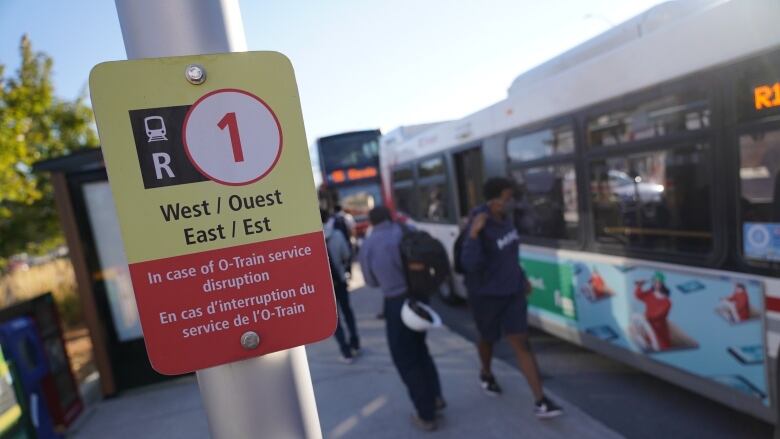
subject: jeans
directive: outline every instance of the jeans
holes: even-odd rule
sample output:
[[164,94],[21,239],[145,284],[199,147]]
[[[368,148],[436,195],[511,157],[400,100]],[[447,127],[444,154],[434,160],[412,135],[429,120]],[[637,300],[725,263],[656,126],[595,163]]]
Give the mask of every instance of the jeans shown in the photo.
[[[354,314],[350,305],[349,294],[347,288],[347,284],[337,279],[334,279],[334,289],[336,300],[340,310],[336,330],[334,334],[343,355],[347,356],[351,356],[350,350],[353,348],[357,349],[359,347],[358,336]],[[346,324],[350,337],[348,344],[342,327],[342,321]]]
[[427,421],[435,420],[435,410],[436,398],[441,396],[441,388],[437,370],[426,343],[426,332],[419,332],[409,329],[403,322],[401,318],[401,310],[406,297],[402,295],[385,299],[386,334],[390,351],[394,364],[407,388],[411,399],[420,418]]

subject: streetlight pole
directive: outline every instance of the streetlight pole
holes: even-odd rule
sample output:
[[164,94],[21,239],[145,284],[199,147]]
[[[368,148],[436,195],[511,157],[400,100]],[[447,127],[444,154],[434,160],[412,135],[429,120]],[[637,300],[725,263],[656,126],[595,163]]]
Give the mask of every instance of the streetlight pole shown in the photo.
[[[291,438],[305,438],[318,439],[322,437],[305,348],[301,347],[198,371],[197,378],[208,419],[211,436],[218,439]],[[176,56],[245,51],[246,43],[238,0],[115,0],[128,59]]]

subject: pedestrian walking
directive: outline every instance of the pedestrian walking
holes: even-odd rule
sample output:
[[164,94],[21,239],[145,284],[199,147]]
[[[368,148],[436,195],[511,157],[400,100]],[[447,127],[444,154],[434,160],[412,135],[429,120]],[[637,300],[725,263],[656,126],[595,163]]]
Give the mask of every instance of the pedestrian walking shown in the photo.
[[369,220],[373,227],[372,232],[366,239],[358,256],[366,284],[380,288],[384,296],[384,313],[386,324],[386,335],[393,363],[407,389],[416,411],[412,416],[413,422],[423,430],[430,431],[437,429],[436,411],[443,409],[446,405],[443,398],[437,369],[426,344],[426,332],[412,329],[405,324],[401,313],[409,313],[408,287],[401,257],[400,246],[404,231],[400,225],[394,222],[388,209],[380,205],[369,212]]
[[352,280],[352,262],[354,261],[357,250],[355,236],[356,238],[356,223],[354,217],[349,213],[343,210],[342,206],[339,204],[334,205],[334,212],[332,218],[334,223],[334,227],[343,234],[349,246],[350,256],[349,262],[346,267],[345,273],[347,281]]
[[[355,356],[359,353],[360,345],[354,314],[350,304],[346,274],[346,267],[350,262],[351,254],[348,243],[340,231],[335,228],[333,218],[324,210],[320,210],[321,215],[334,288],[335,296],[340,310],[336,330],[334,335],[339,347],[343,360],[348,363],[352,363]],[[342,327],[342,323],[346,324],[349,335],[348,341]]]
[[538,366],[528,341],[527,296],[531,291],[531,285],[518,262],[519,248],[519,235],[512,219],[514,183],[506,178],[491,178],[485,184],[483,190],[486,203],[474,209],[465,230],[460,251],[460,265],[465,273],[465,282],[468,292],[470,305],[480,337],[477,346],[481,364],[480,381],[486,393],[496,396],[502,392],[492,372],[491,366],[494,344],[504,335],[514,351],[518,364],[528,383],[535,399],[535,414],[541,418],[559,416],[563,410],[544,394]]

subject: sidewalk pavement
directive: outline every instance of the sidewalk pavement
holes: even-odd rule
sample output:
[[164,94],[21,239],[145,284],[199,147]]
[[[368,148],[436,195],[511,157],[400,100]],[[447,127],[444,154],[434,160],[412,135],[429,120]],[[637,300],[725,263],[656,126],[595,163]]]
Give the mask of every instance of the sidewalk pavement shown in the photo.
[[[622,437],[552,393],[547,393],[564,407],[566,414],[556,419],[540,420],[533,415],[533,404],[530,392],[520,373],[498,359],[494,360],[494,373],[505,391],[500,397],[490,397],[483,393],[478,381],[479,365],[475,349],[471,343],[446,328],[430,331],[428,342],[438,368],[444,395],[448,405],[438,431],[428,434],[415,428],[409,419],[413,409],[404,387],[392,364],[384,334],[384,322],[375,318],[381,303],[380,292],[369,288],[359,288],[350,295],[357,316],[363,352],[352,365],[341,362],[335,340],[329,339],[306,347],[324,437],[336,439],[433,438],[553,438],[608,439]],[[72,430],[68,437],[83,439],[114,438],[143,439],[209,438],[208,426],[194,375],[170,382],[127,392],[116,398],[102,401],[89,408]]]

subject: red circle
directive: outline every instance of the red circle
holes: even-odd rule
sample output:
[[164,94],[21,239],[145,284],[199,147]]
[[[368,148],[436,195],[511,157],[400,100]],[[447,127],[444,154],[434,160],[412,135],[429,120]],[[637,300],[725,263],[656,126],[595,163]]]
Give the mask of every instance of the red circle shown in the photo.
[[[267,103],[257,96],[247,91],[233,88],[224,88],[211,91],[204,95],[194,102],[187,112],[184,119],[182,127],[182,141],[185,153],[193,166],[204,176],[210,180],[224,185],[233,186],[241,186],[250,184],[258,181],[266,176],[273,170],[280,159],[283,147],[283,138],[281,125],[275,113]],[[254,179],[246,182],[238,183],[225,182],[211,176],[202,169],[191,156],[187,142],[187,132],[186,128],[191,114],[198,104],[210,96],[221,92],[237,92],[248,96],[256,100],[264,106],[271,114],[278,130],[279,138],[279,148],[276,157],[266,172]]]

